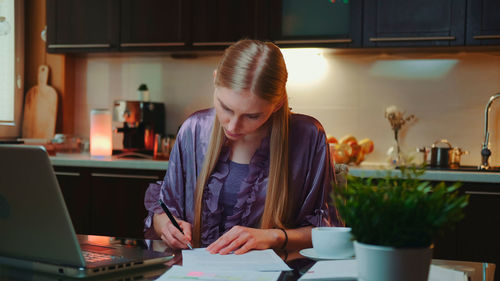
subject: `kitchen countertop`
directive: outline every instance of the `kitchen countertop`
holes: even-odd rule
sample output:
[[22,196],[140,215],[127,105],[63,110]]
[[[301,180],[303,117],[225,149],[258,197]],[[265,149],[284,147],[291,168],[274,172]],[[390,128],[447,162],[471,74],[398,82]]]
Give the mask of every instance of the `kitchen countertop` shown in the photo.
[[[448,181],[452,182],[456,181],[463,182],[472,182],[495,183],[500,183],[500,172],[486,172],[464,171],[436,170],[426,170],[420,179],[432,181]],[[354,175],[352,176],[382,178],[387,175],[387,171],[389,170],[397,175],[401,175],[401,171],[390,167],[383,163],[363,163],[359,166],[349,166],[349,174]]]
[[168,161],[164,161],[144,159],[127,159],[112,157],[109,159],[96,159],[92,158],[88,153],[81,153],[65,154],[59,153],[54,156],[49,157],[51,161],[54,166],[85,167],[100,168],[109,168],[132,169],[155,170],[166,170],[168,166]]
[[[58,166],[83,167],[104,168],[138,169],[151,170],[166,170],[168,166],[168,161],[162,161],[143,159],[119,159],[114,157],[110,159],[92,159],[89,154],[59,154],[55,156],[51,156],[50,159],[53,165]],[[500,183],[500,172],[485,172],[463,171],[435,170],[427,170],[421,178],[422,180],[439,181],[448,181],[473,182],[496,183]],[[363,163],[359,166],[349,166],[349,173],[355,176],[380,178],[385,176],[388,170],[392,171],[393,173],[400,174],[400,171],[389,167],[383,163]]]

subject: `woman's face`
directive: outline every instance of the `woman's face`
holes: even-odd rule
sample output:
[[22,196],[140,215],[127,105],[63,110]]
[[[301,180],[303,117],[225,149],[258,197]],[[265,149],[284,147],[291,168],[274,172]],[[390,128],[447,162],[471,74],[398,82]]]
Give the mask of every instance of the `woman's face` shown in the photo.
[[243,139],[246,137],[251,137],[261,132],[259,130],[262,126],[269,118],[272,113],[279,109],[278,105],[269,102],[248,91],[236,92],[230,89],[223,87],[216,87],[214,94],[214,105],[217,117],[222,127],[227,138],[234,141]]

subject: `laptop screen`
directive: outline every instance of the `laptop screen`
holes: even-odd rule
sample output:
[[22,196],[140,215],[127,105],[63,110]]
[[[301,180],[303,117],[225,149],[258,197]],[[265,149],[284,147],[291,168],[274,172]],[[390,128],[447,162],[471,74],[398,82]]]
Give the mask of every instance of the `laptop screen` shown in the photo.
[[0,145],[0,230],[0,255],[29,260],[78,266],[85,265],[74,229],[48,155],[44,148],[40,146],[14,145]]

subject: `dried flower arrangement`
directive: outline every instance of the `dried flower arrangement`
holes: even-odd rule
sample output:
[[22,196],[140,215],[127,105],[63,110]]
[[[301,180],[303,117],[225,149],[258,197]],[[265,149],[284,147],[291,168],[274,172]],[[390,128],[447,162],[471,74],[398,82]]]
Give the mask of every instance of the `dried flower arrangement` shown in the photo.
[[396,152],[399,158],[400,153],[399,138],[398,136],[401,129],[406,123],[414,119],[416,117],[412,114],[411,114],[405,117],[405,116],[404,112],[400,111],[395,105],[391,105],[386,108],[385,113],[385,118],[387,118],[394,132],[394,136],[396,144]]

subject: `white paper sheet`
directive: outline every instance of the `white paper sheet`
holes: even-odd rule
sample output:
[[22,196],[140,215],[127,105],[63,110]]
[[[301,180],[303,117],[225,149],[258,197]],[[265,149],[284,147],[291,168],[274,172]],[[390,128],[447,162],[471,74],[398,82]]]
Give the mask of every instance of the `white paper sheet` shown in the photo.
[[466,273],[464,272],[451,269],[435,265],[431,265],[430,268],[429,276],[428,280],[431,281],[468,281],[468,277]]
[[281,258],[271,249],[263,250],[254,250],[240,255],[230,254],[224,255],[216,254],[212,254],[205,249],[207,248],[199,248],[191,250],[182,250],[183,263],[183,267],[190,268],[195,268],[199,270],[203,269],[207,269],[215,271],[222,270],[241,271],[239,270],[260,271],[287,271],[291,270]]
[[[355,259],[350,260],[340,260],[318,261],[299,279],[299,281],[326,280],[357,280],[357,264]],[[461,271],[451,269],[435,265],[431,265],[428,280],[431,281],[468,281],[467,274]]]
[[338,260],[318,261],[298,280],[357,280],[357,265],[355,259],[348,260]]
[[262,281],[277,281],[281,273],[277,271],[271,272],[249,271],[228,271],[206,270],[201,270],[198,268],[194,269],[183,266],[178,266],[174,265],[174,266],[156,280],[158,281],[169,280],[176,280],[180,281],[191,280],[214,281],[253,281],[257,280]]

